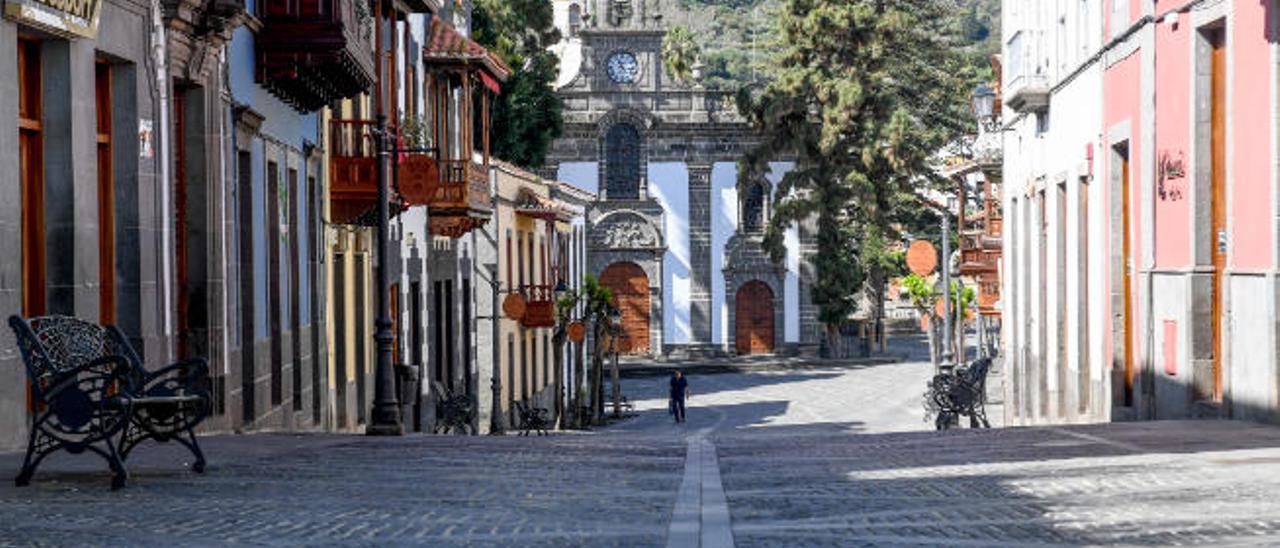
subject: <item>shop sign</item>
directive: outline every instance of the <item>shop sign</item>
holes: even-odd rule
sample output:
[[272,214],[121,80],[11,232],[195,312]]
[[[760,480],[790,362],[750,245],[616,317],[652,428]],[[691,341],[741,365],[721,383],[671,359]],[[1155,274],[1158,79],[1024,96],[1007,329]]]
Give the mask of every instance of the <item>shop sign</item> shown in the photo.
[[4,15],[11,20],[69,38],[96,38],[102,0],[4,0]]

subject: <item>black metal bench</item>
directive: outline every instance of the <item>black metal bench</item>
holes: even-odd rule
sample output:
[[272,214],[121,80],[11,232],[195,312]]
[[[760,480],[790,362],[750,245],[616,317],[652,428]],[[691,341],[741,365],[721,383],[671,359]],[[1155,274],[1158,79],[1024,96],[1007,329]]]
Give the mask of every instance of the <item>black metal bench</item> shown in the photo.
[[936,430],[945,430],[958,423],[958,419],[963,416],[969,416],[971,428],[982,427],[991,428],[985,413],[986,388],[985,383],[992,361],[989,357],[976,360],[966,367],[959,367],[954,372],[935,375],[928,384],[928,389],[925,395],[925,404],[928,412],[933,414]]
[[475,408],[472,398],[466,394],[457,395],[440,382],[432,381],[431,384],[433,393],[436,399],[436,420],[433,429],[434,434],[447,434],[459,429],[465,434],[475,434],[473,423],[475,415]]
[[547,436],[547,429],[551,427],[550,421],[548,417],[549,412],[546,408],[532,407],[524,402],[514,402],[521,425],[521,435],[528,436],[531,431],[535,431],[540,435]]
[[211,404],[207,366],[203,359],[185,360],[150,373],[120,330],[65,316],[48,316],[26,319],[12,315],[9,321],[25,363],[35,409],[31,417],[29,444],[22,469],[14,481],[17,486],[27,485],[42,459],[61,448],[75,455],[89,450],[103,457],[113,471],[112,489],[123,487],[128,477],[123,463],[137,445],[148,438],[159,442],[176,441],[189,449],[195,457],[191,470],[203,473],[206,463],[193,429],[206,417]]

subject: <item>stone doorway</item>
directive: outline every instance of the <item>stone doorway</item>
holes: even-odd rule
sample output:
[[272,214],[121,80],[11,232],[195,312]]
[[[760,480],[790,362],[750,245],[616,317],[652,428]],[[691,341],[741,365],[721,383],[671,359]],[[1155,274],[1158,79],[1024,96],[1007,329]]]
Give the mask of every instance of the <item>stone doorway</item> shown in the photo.
[[602,285],[611,289],[617,306],[621,310],[623,334],[619,341],[619,351],[624,354],[645,354],[649,352],[650,300],[648,279],[643,269],[632,262],[620,262],[612,264],[603,271],[600,280]]
[[753,280],[740,287],[736,294],[735,349],[738,355],[770,353],[774,350],[774,295],[768,285],[758,280]]

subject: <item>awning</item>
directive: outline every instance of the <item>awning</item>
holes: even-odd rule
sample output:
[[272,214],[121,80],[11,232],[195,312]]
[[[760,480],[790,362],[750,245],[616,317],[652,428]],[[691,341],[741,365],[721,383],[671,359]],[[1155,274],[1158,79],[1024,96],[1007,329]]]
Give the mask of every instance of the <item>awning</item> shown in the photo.
[[499,82],[488,74],[489,73],[483,71],[479,73],[480,79],[484,86],[494,93],[496,94],[500,94],[501,90]]

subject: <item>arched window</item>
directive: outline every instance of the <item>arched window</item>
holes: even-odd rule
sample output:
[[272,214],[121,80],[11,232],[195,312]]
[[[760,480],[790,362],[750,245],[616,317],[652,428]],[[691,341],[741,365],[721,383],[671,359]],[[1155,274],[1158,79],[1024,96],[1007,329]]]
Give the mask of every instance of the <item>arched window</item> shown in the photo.
[[606,153],[607,165],[606,178],[607,199],[639,199],[641,137],[637,129],[628,124],[617,124],[610,128],[606,136]]
[[570,36],[577,36],[582,23],[581,10],[580,6],[575,3],[570,6],[569,11],[569,20]]
[[766,183],[758,183],[751,186],[743,200],[742,209],[742,232],[755,233],[763,230],[766,220]]

